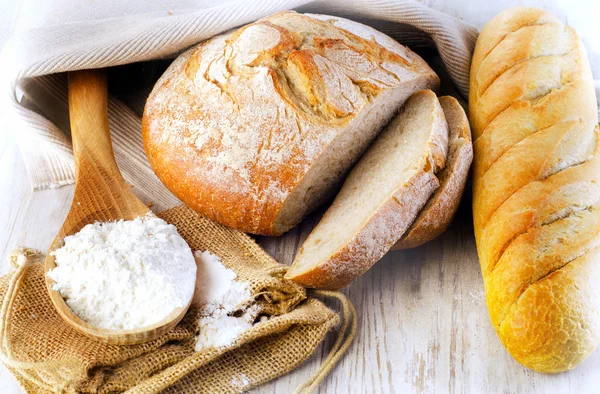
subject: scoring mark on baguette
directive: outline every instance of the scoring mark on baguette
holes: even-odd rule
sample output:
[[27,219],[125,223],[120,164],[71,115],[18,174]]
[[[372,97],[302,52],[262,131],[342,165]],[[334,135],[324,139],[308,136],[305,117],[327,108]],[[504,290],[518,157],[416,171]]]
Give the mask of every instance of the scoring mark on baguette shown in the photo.
[[[482,203],[482,207],[484,214],[480,215],[483,219],[476,219],[484,228],[496,211],[509,199],[517,192],[528,184],[533,181],[539,180],[542,174],[544,174],[547,162],[560,144],[568,130],[557,130],[563,134],[558,134],[560,138],[556,138],[553,134],[553,130],[550,128],[544,130],[549,133],[542,136],[538,132],[514,145],[501,156],[511,159],[508,155],[511,151],[514,157],[527,152],[529,147],[534,147],[536,140],[532,140],[533,136],[541,140],[546,136],[551,138],[552,144],[550,147],[542,147],[543,151],[535,153],[545,153],[546,156],[536,156],[536,162],[538,165],[532,168],[526,167],[516,168],[511,175],[514,179],[509,180],[505,188],[496,188],[488,189],[485,185],[491,181],[494,186],[494,180],[498,180],[498,176],[506,175],[502,170],[502,163],[498,160],[489,168],[485,175],[479,178],[478,182],[481,182],[483,189],[475,201],[476,205],[480,205],[479,201],[489,201]],[[501,171],[494,173],[491,171],[498,166]],[[515,187],[511,192],[510,187]]]
[[519,301],[523,296],[527,290],[545,280],[549,280],[553,275],[562,270],[566,268],[572,263],[588,254],[597,252],[600,248],[600,246],[596,246],[596,247],[588,249],[584,251],[580,254],[576,256],[569,259],[560,266],[549,270],[548,272],[541,276],[536,278],[531,282],[525,285],[522,289],[519,294],[514,301],[510,303],[506,309],[506,313],[505,314],[497,325],[500,328],[506,320],[511,316],[511,311],[517,306]]
[[[533,179],[528,182],[523,184],[517,188],[505,198],[494,208],[482,224],[484,228],[489,222],[491,218],[509,199],[523,188],[527,186],[531,182],[543,180],[548,178],[549,176],[554,175],[566,170],[575,166],[581,165],[595,158],[596,156],[589,158],[567,165],[563,167],[557,167],[555,171],[552,173],[545,174],[545,171],[540,171],[540,175],[535,179]],[[551,154],[547,157],[546,161],[553,155]]]
[[531,103],[531,106],[535,107],[545,100],[549,100],[558,92],[564,89],[572,86],[583,80],[582,78],[578,78],[574,79],[570,79],[563,83],[562,82],[560,87],[553,88],[545,91],[539,95],[526,99],[524,99],[521,97],[511,102],[507,105],[490,119],[489,121],[484,127],[482,132],[477,139],[477,140],[486,133],[487,129],[494,121],[498,117],[508,110],[515,107],[518,108],[524,104],[522,103]]
[[[496,44],[483,55],[483,57],[479,63],[480,66],[487,58],[492,51],[499,45],[509,36],[512,34],[516,33],[525,28],[527,28],[537,26],[541,26],[546,24],[550,22],[546,21],[547,22],[537,22],[521,26],[514,30],[505,34]],[[479,72],[479,68],[478,67],[477,72],[478,73]]]
[[546,218],[540,222],[534,221],[522,231],[516,233],[502,245],[499,255],[491,265],[489,271],[486,275],[488,276],[493,274],[499,262],[506,251],[515,240],[522,236],[529,234],[532,230],[551,225],[562,220],[566,220],[572,216],[585,211],[589,211],[593,208],[594,204],[587,205],[579,206],[574,205],[558,211]]
[[542,175],[536,180],[542,180],[546,179],[551,176],[568,169],[585,163],[591,160],[595,157],[586,157],[577,161],[567,164],[562,165],[564,166],[555,166],[554,168],[550,168],[546,171],[542,173]]
[[483,91],[481,91],[481,84],[479,87],[478,93],[478,97],[482,97],[485,93],[500,77],[514,68],[530,61],[537,59],[549,57],[564,57],[579,49],[576,44],[565,51],[557,53],[547,53],[542,55],[538,55],[525,58],[518,61],[510,64],[507,68],[503,68],[501,72],[493,77],[490,81],[484,85]]
[[[498,156],[489,163],[485,163],[486,167],[482,170],[483,172],[478,175],[478,179],[479,178],[483,177],[495,163],[499,160],[512,148],[526,139],[546,130],[561,124],[569,122],[573,122],[573,120],[564,120],[555,123],[547,127],[542,128],[533,130],[531,134],[525,136],[521,139],[516,141],[511,145],[505,146]],[[477,139],[473,145],[475,150],[478,151],[477,147],[477,143],[479,139]],[[582,120],[580,117],[578,120]]]
[[[529,48],[525,54],[513,47],[503,49],[513,52],[515,56],[523,56],[523,58],[508,63],[503,56],[501,64],[494,64],[494,60],[500,59],[492,59],[490,65],[485,64],[484,71],[491,71],[494,73],[488,76],[489,80],[480,82],[483,79],[481,66],[489,59],[491,53],[480,63],[480,67],[475,76],[475,80],[477,81],[476,92],[480,95],[500,76],[510,69],[526,61],[537,58],[552,55],[556,55],[561,56],[578,47],[579,40],[572,30],[558,22],[554,22],[548,29],[544,27],[541,31],[537,31],[529,37],[528,36],[520,37],[519,45]],[[554,43],[549,47],[556,52],[541,52],[541,47],[539,41],[544,38]],[[559,36],[549,35],[547,31],[549,29]]]
[[[479,97],[481,99],[492,85],[505,74],[517,67],[525,66],[529,62],[539,59],[552,57],[559,58],[561,62],[560,67],[561,72],[559,81],[554,81],[558,84],[553,86],[548,86],[542,91],[530,97],[525,97],[534,90],[540,90],[541,84],[534,89],[529,86],[523,89],[520,96],[509,102],[495,113],[486,123],[479,127],[483,127],[481,135],[485,132],[488,126],[499,116],[514,105],[515,103],[528,102],[536,105],[548,95],[559,90],[574,84],[582,79],[584,76],[580,68],[575,70],[570,70],[568,64],[565,66],[564,62],[565,58],[575,53],[579,48],[575,48],[563,54],[551,54],[532,57],[516,63],[501,74],[499,74]],[[479,105],[490,106],[490,103],[485,100]],[[544,82],[548,83],[547,78]],[[535,81],[527,81],[530,83]],[[578,62],[575,59],[574,63]]]
[[[584,129],[589,126],[594,139],[582,142],[581,138],[577,143],[586,145],[585,142],[589,143],[589,147],[582,152],[576,152],[580,155],[569,156],[570,160],[564,160],[548,163],[549,160],[554,157],[557,150],[563,147],[566,138],[570,137],[571,130],[567,128],[564,133],[558,141],[553,150],[549,153],[540,169],[539,174],[535,179],[531,179],[530,182],[547,179],[549,177],[572,167],[580,165],[594,158],[597,154],[600,148],[597,136],[598,132],[598,124],[591,126],[586,124],[584,119],[580,118],[574,121],[565,121],[557,122],[551,126],[546,128],[540,129],[518,141],[503,151],[477,178],[481,179],[497,165],[504,158],[511,153],[512,149],[526,143],[539,136],[539,134],[545,132],[554,127],[564,125],[567,123],[573,123],[573,127],[582,124]],[[526,184],[517,189],[502,202],[489,216],[490,218],[503,203]]]
[[[548,156],[545,161],[539,176],[531,181],[537,181],[546,179],[553,175],[573,167],[583,164],[588,161],[594,159],[596,152],[600,147],[597,138],[594,139],[592,153],[590,154],[584,154],[584,156],[570,162],[566,161],[562,161],[562,165],[558,164],[549,167],[545,165],[549,160],[563,144],[565,138],[569,134],[567,130],[553,150]],[[558,122],[547,128],[536,131],[535,133],[524,138],[510,147],[492,163],[488,169],[481,175],[482,177],[503,157],[515,146],[522,143],[538,134],[558,125],[571,122],[573,121],[568,121],[564,122]],[[598,130],[597,131],[598,126],[594,126],[592,133],[597,134]],[[584,119],[578,119],[579,122],[583,123]]]
[[[529,288],[552,276],[552,274],[566,267],[572,262],[592,251],[597,250],[600,245],[600,232],[589,227],[599,219],[599,205],[597,204],[585,210],[577,212],[564,219],[568,222],[556,221],[552,228],[539,229],[521,242],[514,251],[515,256],[526,254],[516,259],[518,260],[505,259],[500,262],[503,266],[503,270],[486,278],[486,286],[496,286],[497,292],[491,294],[492,302],[500,303],[494,315],[495,324],[501,325]],[[511,283],[505,283],[506,276],[509,272],[512,276]]]

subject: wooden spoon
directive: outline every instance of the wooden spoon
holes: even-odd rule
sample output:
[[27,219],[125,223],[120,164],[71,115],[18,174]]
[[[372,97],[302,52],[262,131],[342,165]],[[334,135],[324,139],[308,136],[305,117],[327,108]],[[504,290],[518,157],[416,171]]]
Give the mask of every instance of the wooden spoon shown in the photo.
[[[61,229],[51,245],[45,261],[45,273],[56,267],[55,260],[50,253],[64,245],[64,238],[81,230],[85,225],[99,221],[104,222],[122,219],[130,220],[150,212],[146,205],[135,196],[123,178],[116,164],[112,148],[108,123],[107,100],[107,82],[105,74],[99,70],[87,70],[69,73],[69,105],[72,139],[76,170],[76,178],[74,195],[70,210]],[[72,328],[89,337],[110,344],[129,345],[151,341],[174,327],[184,316],[189,306],[176,309],[163,320],[151,326],[129,330],[112,330],[95,327],[80,319],[68,306],[59,292],[53,289],[55,282],[46,275],[46,283],[51,300],[59,314]]]

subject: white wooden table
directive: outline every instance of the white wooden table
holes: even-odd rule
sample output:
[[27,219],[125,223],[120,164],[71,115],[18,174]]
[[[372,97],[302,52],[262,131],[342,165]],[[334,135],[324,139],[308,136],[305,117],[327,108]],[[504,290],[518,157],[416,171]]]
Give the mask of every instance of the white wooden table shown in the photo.
[[[464,202],[451,228],[440,238],[422,247],[410,251],[389,253],[367,273],[344,290],[356,307],[359,318],[358,336],[347,354],[318,390],[322,393],[529,393],[600,393],[600,349],[576,370],[558,375],[542,375],[523,368],[506,353],[489,321],[474,241],[469,200]],[[0,273],[8,272],[7,256],[15,246],[23,245],[46,250],[67,213],[73,191],[72,187],[35,192],[31,191],[23,163],[10,131],[0,127]],[[546,8],[565,21],[576,27],[588,45],[596,78],[600,79],[600,50],[592,40],[600,38],[600,30],[593,19],[600,15],[596,1],[581,1],[579,6],[573,2],[530,1],[525,3]],[[439,10],[465,19],[479,28],[499,11],[521,2],[504,0],[473,2],[430,0],[424,2]],[[309,377],[326,355],[333,338],[331,334],[310,360],[295,371],[253,391],[257,393],[288,393]],[[259,242],[281,263],[290,263],[298,245],[312,225],[309,221],[279,240],[262,238]],[[0,393],[10,394],[23,393],[15,380],[4,368],[0,366]],[[1,0],[0,14],[11,8],[8,0]]]

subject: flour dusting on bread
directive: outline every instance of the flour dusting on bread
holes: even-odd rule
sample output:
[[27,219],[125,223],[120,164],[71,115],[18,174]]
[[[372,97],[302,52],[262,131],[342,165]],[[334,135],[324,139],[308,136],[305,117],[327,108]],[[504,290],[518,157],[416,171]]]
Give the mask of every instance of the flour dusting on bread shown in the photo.
[[158,176],[175,195],[207,217],[236,228],[255,233],[274,234],[286,231],[325,199],[386,122],[411,93],[422,88],[436,88],[438,78],[422,59],[387,36],[361,24],[339,18],[283,12],[205,41],[180,56],[158,81],[147,102],[143,122],[144,143],[150,162]]

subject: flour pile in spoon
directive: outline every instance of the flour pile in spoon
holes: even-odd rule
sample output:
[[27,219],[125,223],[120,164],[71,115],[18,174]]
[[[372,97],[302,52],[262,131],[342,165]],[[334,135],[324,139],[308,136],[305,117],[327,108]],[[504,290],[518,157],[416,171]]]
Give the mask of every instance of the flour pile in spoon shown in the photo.
[[174,226],[151,214],[131,220],[88,224],[78,233],[65,237],[65,245],[51,253],[55,256],[56,268],[48,272],[48,276],[56,282],[53,288],[61,294],[72,311],[83,320],[94,326],[107,329],[134,329],[146,327],[161,321],[178,307],[186,307],[193,297],[196,277],[196,264],[191,250]]

